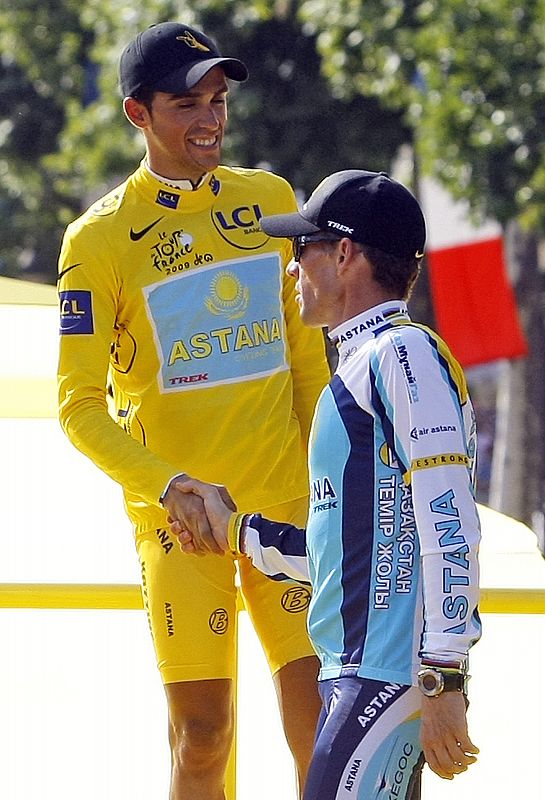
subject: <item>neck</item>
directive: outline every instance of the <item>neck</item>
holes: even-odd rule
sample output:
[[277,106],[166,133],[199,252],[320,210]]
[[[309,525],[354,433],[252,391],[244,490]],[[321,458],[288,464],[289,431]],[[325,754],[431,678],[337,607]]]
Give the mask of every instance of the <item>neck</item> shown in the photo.
[[172,178],[161,174],[153,169],[146,159],[145,164],[147,169],[153,177],[165,184],[174,188],[190,191],[199,188],[207,177],[209,173],[203,173],[196,181],[189,178]]
[[351,319],[385,302],[399,300],[399,298],[392,297],[391,293],[377,285],[365,287],[363,292],[354,291],[350,291],[346,293],[342,307],[338,309],[338,313],[334,317],[327,326],[329,330],[336,328]]

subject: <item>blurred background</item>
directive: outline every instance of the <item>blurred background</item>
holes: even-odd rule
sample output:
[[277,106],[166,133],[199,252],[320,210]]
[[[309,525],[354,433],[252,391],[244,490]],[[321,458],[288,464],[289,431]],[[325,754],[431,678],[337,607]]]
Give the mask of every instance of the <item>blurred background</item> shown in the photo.
[[[205,29],[227,54],[243,59],[251,70],[248,83],[232,87],[225,163],[273,170],[290,180],[302,202],[323,176],[346,167],[385,170],[409,186],[424,206],[429,230],[424,272],[410,303],[413,318],[437,328],[465,368],[476,410],[479,435],[478,501],[517,521],[504,554],[519,585],[530,569],[529,585],[545,586],[536,561],[545,549],[545,147],[545,2],[541,0],[274,0],[147,0],[146,4],[112,0],[13,0],[0,4],[0,306],[0,426],[2,430],[0,544],[2,581],[138,582],[130,532],[115,488],[63,440],[54,417],[56,263],[64,227],[94,200],[126,177],[143,155],[141,136],[124,120],[117,83],[117,61],[125,43],[148,24],[173,18]],[[3,721],[0,743],[12,771],[0,772],[0,796],[15,800],[39,797],[71,798],[79,781],[80,798],[165,797],[166,740],[158,739],[164,704],[141,614],[133,612],[90,613],[5,610],[0,614],[0,641],[7,643],[0,686]],[[494,616],[476,685],[490,699],[482,729],[490,743],[483,756],[482,784],[473,784],[464,796],[478,797],[491,786],[494,759],[507,760],[500,737],[508,714],[520,713],[520,696],[502,703],[503,683],[490,683],[489,669],[505,674],[505,655],[522,651],[535,667],[543,657],[543,619]],[[509,751],[531,776],[527,796],[543,795],[543,777],[531,772],[543,751],[543,689],[532,679]],[[239,778],[264,800],[268,790],[267,768],[252,772],[247,764]],[[498,785],[495,798],[524,794],[512,769],[511,780]],[[241,734],[245,748],[255,747],[255,723],[246,715]],[[45,754],[37,771],[29,772],[27,747]],[[264,669],[249,633],[246,663]],[[513,536],[530,559],[517,559]],[[34,290],[20,295],[13,278]],[[274,706],[263,685],[254,691]],[[126,791],[128,776],[142,789]],[[507,567],[495,585],[506,585]],[[59,742],[52,761],[51,742]]]

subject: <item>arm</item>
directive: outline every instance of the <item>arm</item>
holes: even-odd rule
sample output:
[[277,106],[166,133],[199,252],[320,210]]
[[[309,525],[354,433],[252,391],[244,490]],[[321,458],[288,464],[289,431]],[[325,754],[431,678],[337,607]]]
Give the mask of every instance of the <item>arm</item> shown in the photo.
[[[281,580],[288,578],[304,582],[309,581],[305,531],[285,523],[275,522],[262,518],[260,514],[247,515],[234,513],[226,501],[225,488],[195,480],[187,480],[174,486],[182,493],[195,493],[203,499],[207,515],[218,547],[222,554],[229,551],[237,555],[247,555],[255,567],[272,579]],[[200,547],[196,542],[192,530],[182,525],[173,517],[170,521],[172,533],[177,536],[184,552],[200,554]]]
[[[473,415],[463,374],[444,346],[416,327],[396,332],[396,349],[391,347],[383,351],[377,367],[388,389],[388,402],[383,406],[392,409],[390,447],[394,449],[411,490],[417,532],[420,546],[424,625],[420,656],[425,663],[463,668],[467,664],[469,647],[480,637],[480,626],[477,613],[479,524],[474,497],[472,460],[475,449]],[[421,738],[425,756],[431,768],[440,776],[449,779],[475,761],[474,755],[478,750],[468,737],[465,695],[455,691],[422,698],[422,721]]]
[[[96,233],[79,222],[69,227],[63,242],[59,267],[59,281],[61,328],[58,375],[59,415],[61,426],[74,445],[127,491],[138,495],[151,505],[160,506],[160,498],[174,475],[181,474],[180,465],[166,462],[116,424],[109,413],[106,389],[114,331],[119,318],[123,319],[120,308],[121,282],[110,254],[113,249],[105,236],[99,248]],[[208,525],[202,501],[194,495],[185,495],[178,498],[178,513],[205,537]]]
[[424,622],[421,658],[437,663],[466,662],[470,647],[480,637],[480,625],[477,613],[479,589],[478,553],[480,530],[473,485],[473,463],[475,443],[473,414],[463,374],[445,346],[417,327],[396,329],[396,347],[389,345],[382,348],[375,369],[380,369],[382,384],[388,388],[384,406],[392,410],[389,444],[394,450],[406,481],[410,485],[417,533],[420,545]]

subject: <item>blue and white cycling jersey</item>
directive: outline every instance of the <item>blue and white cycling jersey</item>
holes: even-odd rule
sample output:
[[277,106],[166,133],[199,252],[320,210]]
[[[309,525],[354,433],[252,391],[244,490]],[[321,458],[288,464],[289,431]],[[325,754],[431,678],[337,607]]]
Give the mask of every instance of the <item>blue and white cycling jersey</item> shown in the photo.
[[244,550],[258,568],[275,578],[293,577],[312,582],[313,595],[309,612],[309,632],[321,662],[320,680],[349,675],[414,685],[421,657],[443,662],[466,660],[469,648],[480,636],[480,622],[477,609],[479,522],[474,496],[474,470],[476,439],[474,415],[463,372],[443,341],[433,331],[411,322],[404,301],[391,301],[375,307],[341,325],[329,335],[339,343],[338,368],[318,401],[311,433],[310,456],[311,493],[306,541],[300,530],[254,516],[248,520]]

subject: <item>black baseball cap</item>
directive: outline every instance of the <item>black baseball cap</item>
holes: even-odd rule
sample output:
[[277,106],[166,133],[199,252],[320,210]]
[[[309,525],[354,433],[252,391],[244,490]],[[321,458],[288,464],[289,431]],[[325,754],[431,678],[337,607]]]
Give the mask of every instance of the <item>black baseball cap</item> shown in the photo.
[[203,33],[185,24],[174,22],[166,22],[154,25],[139,34],[125,48],[120,58],[119,73],[121,90],[124,97],[135,96],[144,86],[157,91],[162,91],[174,94],[183,94],[190,90],[213,67],[220,65],[228,78],[241,82],[247,80],[248,70],[241,60],[221,56],[215,42]]
[[262,217],[259,224],[269,236],[292,238],[326,231],[378,249],[401,258],[418,258],[423,256],[426,235],[425,220],[418,202],[408,189],[383,172],[378,173],[361,170],[344,170],[326,177],[314,191],[299,212]]

